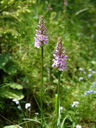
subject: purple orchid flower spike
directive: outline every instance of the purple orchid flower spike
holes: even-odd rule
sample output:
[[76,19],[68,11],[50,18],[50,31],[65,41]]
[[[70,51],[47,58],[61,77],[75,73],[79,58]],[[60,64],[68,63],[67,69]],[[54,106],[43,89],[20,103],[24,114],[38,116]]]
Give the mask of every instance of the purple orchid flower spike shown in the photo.
[[64,0],[64,5],[68,5],[67,0]]
[[48,34],[49,36],[48,32],[46,35],[45,33],[47,29],[45,26],[44,19],[43,21],[43,16],[41,14],[38,27],[38,30],[36,30],[35,45],[35,47],[40,48],[41,44],[45,44],[48,45]]
[[65,49],[63,49],[63,45],[61,41],[61,37],[58,37],[58,42],[56,47],[56,51],[54,55],[53,53],[54,58],[53,61],[54,62],[52,66],[52,67],[56,68],[56,66],[59,70],[60,71],[66,70],[66,65],[67,55],[63,55],[65,54],[65,50],[64,52]]

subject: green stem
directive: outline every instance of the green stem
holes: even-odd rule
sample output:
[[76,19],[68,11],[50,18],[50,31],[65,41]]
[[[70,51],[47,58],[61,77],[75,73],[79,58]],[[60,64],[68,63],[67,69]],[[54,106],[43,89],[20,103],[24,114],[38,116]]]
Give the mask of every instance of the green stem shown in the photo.
[[[57,121],[58,123],[59,115],[59,111],[60,99],[59,95],[60,91],[60,71],[58,71],[58,83],[57,92],[58,96],[57,101]],[[58,125],[58,127],[59,127],[59,126]]]
[[[20,104],[20,101],[19,104],[21,108],[21,112],[24,118],[25,118],[25,115]],[[26,128],[28,128],[28,125],[26,121],[25,122]]]
[[43,96],[43,45],[42,43],[41,50],[41,100],[40,98],[41,102],[41,128],[42,128],[43,122],[43,100],[42,102]]
[[59,106],[60,100],[59,96],[60,90],[60,70],[58,73],[58,91],[57,89],[58,97],[58,105],[57,103],[58,107],[57,105],[58,110],[58,114],[57,118],[59,115]]

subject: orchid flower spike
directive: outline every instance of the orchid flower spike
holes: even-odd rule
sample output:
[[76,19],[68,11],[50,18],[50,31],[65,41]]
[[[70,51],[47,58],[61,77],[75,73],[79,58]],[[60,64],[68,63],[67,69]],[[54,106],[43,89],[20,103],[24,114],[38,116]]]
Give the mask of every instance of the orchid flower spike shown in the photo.
[[49,33],[45,34],[45,33],[47,29],[45,26],[44,19],[43,21],[43,16],[41,14],[38,27],[38,31],[36,28],[36,32],[35,43],[35,47],[40,48],[41,45],[44,44],[48,45],[48,37]]
[[61,37],[58,37],[58,42],[56,47],[56,51],[54,55],[53,53],[54,58],[53,61],[54,62],[52,66],[52,67],[56,68],[57,67],[59,71],[66,70],[66,65],[67,55],[65,55],[65,51],[64,50],[66,49],[63,49],[63,45],[61,39]]

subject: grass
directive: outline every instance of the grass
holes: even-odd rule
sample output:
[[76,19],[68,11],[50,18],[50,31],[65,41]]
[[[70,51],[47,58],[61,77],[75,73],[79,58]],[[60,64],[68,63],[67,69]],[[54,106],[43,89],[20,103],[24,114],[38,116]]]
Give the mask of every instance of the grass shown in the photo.
[[[95,9],[96,2],[91,0],[85,1],[81,0],[75,1],[77,0],[72,1],[68,0],[68,5],[64,7],[63,0],[60,1],[56,0],[45,1],[39,0],[40,1],[33,0],[27,1],[29,0],[22,1],[12,2],[1,0],[4,4],[3,3],[0,10],[4,9],[2,13],[0,14],[1,18],[0,25],[1,42],[0,46],[2,50],[0,48],[0,53],[2,54],[6,52],[11,53],[12,57],[17,68],[17,72],[13,75],[8,74],[5,70],[0,68],[1,76],[0,81],[1,85],[11,82],[19,83],[19,84],[23,85],[23,93],[25,97],[20,101],[23,111],[25,112],[26,118],[35,120],[40,122],[40,87],[41,72],[40,67],[41,63],[40,58],[40,51],[34,47],[34,38],[36,31],[37,26],[41,13],[44,17],[45,23],[47,27],[47,31],[49,34],[49,45],[44,47],[44,51],[43,74],[43,85],[44,91],[43,98],[44,127],[49,128],[54,127],[55,111],[55,97],[58,81],[58,72],[52,68],[52,63],[53,55],[57,41],[58,36],[61,36],[64,47],[68,56],[67,65],[67,72],[61,72],[60,97],[60,104],[63,108],[60,113],[61,117],[61,126],[70,127],[74,127],[78,124],[85,128],[95,128],[96,114],[95,105],[96,107],[96,93],[88,93],[85,97],[84,93],[91,89],[96,92],[95,87],[92,83],[96,81],[96,44],[95,46],[96,34],[95,30],[96,28],[96,7]],[[16,104],[13,104],[12,99],[4,99],[0,94],[0,109],[2,110],[1,115],[2,115],[16,124],[23,123],[24,121],[21,112],[17,108]],[[11,123],[4,119],[0,115],[0,123],[2,127],[7,125],[11,125]],[[26,102],[30,102],[32,107],[30,112],[27,111],[24,106]],[[39,128],[41,124],[30,122],[28,124],[29,128],[34,127]],[[72,105],[74,101],[78,101],[80,105],[73,107]],[[39,112],[39,115],[36,115],[35,112]],[[89,79],[88,74],[92,75]],[[83,68],[84,71],[81,71],[80,68]],[[84,79],[79,80],[81,76]],[[22,126],[26,127],[24,123]],[[14,112],[14,115],[11,113]]]

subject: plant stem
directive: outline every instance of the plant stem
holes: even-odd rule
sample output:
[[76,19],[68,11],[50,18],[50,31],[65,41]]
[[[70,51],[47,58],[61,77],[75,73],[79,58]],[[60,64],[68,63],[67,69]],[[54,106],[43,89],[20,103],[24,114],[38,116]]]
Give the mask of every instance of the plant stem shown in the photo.
[[41,128],[42,128],[43,122],[43,100],[42,102],[43,96],[43,45],[42,43],[41,50],[41,100],[40,98],[41,102]]
[[[59,95],[60,91],[60,71],[58,71],[58,80],[57,93],[57,97],[58,95],[57,100],[57,123],[58,125],[59,115],[59,111],[60,99]],[[57,127],[59,128],[60,127],[60,123]]]
[[[21,108],[21,112],[24,118],[25,118],[25,115],[22,108],[20,104],[20,101],[19,104]],[[26,121],[25,122],[26,128],[28,128],[28,125]]]
[[60,89],[60,70],[58,73],[58,91],[57,89],[58,97],[58,101],[57,106],[58,104],[57,109],[58,107],[58,112],[57,119],[59,116],[59,106],[60,100],[59,95],[60,91],[59,93]]

